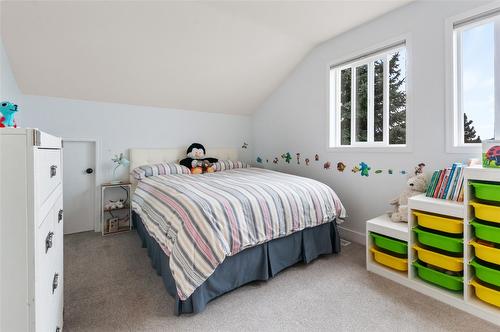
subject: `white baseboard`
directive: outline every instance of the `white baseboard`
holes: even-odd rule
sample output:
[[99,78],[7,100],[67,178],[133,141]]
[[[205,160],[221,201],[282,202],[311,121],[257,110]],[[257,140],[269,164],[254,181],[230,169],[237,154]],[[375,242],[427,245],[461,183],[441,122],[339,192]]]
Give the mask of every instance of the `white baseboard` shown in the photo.
[[349,241],[355,242],[359,244],[364,245],[366,244],[366,237],[364,233],[357,232],[341,226],[338,226],[340,233],[341,237]]

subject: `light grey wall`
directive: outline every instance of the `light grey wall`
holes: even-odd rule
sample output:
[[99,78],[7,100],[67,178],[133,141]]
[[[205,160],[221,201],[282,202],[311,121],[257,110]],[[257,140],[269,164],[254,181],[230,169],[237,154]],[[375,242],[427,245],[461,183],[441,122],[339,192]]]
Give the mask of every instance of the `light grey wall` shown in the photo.
[[[413,170],[414,165],[425,161],[428,171],[444,167],[455,161],[463,161],[471,157],[479,158],[479,155],[447,154],[445,150],[445,83],[444,28],[446,19],[486,3],[477,1],[429,1],[410,4],[326,42],[313,50],[282,85],[257,111],[254,117],[254,147],[255,157],[259,156],[264,159],[264,166],[314,178],[329,184],[339,195],[346,207],[349,215],[348,222],[344,223],[344,236],[362,242],[365,229],[365,221],[391,209],[387,202],[401,192],[408,177],[397,174],[398,170]],[[413,76],[410,83],[413,121],[409,125],[413,130],[413,151],[409,153],[341,152],[327,151],[327,124],[328,100],[327,82],[328,64],[370,47],[408,33],[411,44],[409,59]],[[321,162],[311,162],[310,166],[291,164],[286,166],[281,159],[278,166],[272,165],[271,160],[285,152],[301,153],[303,158],[312,158],[316,152],[320,155]],[[368,178],[352,173],[351,168],[363,160],[373,168]],[[394,168],[396,175],[383,174],[377,175],[372,172],[376,169]],[[339,160],[345,162],[348,167],[344,173],[339,173],[334,167]],[[331,161],[333,170],[325,170],[321,167],[325,161]],[[265,159],[269,159],[269,164],[265,164]]]
[[[194,142],[199,142],[205,145],[209,153],[209,148],[232,147],[240,149],[240,157],[247,160],[251,155],[250,149],[241,149],[241,145],[245,141],[251,144],[251,120],[249,116],[231,115],[137,106],[120,104],[84,101],[50,97],[25,95],[18,121],[24,127],[36,127],[55,135],[65,138],[84,138],[97,139],[100,146],[100,163],[97,168],[101,181],[106,181],[112,179],[112,166],[111,157],[115,154],[123,152],[127,154],[129,148],[180,148],[185,147]],[[127,170],[120,168],[121,178],[128,179]]]
[[9,61],[2,42],[0,39],[0,101],[6,100],[12,102],[16,104],[22,104],[22,94],[19,89],[16,81],[12,72]]
[[[251,157],[251,116],[199,112],[98,102],[85,101],[39,96],[23,95],[18,87],[10,66],[6,52],[0,39],[0,100],[8,100],[18,104],[20,110],[15,118],[19,126],[38,128],[51,134],[66,138],[93,139],[98,141],[100,153],[100,164],[96,166],[100,181],[109,181],[112,177],[112,163],[110,159],[114,154],[122,152],[127,154],[129,148],[179,148],[186,147],[193,142],[199,142],[205,145],[209,153],[209,148],[229,147],[240,148],[240,159],[247,160]],[[120,177],[128,179],[127,171],[122,167]],[[243,142],[249,142],[249,149],[241,149]]]

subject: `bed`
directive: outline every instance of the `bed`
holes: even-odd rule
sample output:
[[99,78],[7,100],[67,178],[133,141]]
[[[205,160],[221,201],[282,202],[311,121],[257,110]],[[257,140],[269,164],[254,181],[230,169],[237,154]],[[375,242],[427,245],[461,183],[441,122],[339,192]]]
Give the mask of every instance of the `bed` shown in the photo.
[[[240,168],[202,175],[178,174],[148,177],[136,183],[134,178],[133,211],[133,222],[156,271],[162,278],[168,293],[175,298],[174,314],[197,313],[203,310],[209,301],[244,284],[258,280],[267,280],[286,268],[299,262],[307,263],[324,254],[338,253],[341,249],[336,219],[345,217],[345,210],[337,196],[328,186],[314,180],[258,168]],[[178,150],[152,150],[132,149],[130,153],[131,169],[146,164],[176,161],[183,153]],[[230,149],[211,150],[210,154],[221,159],[237,159],[237,151]]]

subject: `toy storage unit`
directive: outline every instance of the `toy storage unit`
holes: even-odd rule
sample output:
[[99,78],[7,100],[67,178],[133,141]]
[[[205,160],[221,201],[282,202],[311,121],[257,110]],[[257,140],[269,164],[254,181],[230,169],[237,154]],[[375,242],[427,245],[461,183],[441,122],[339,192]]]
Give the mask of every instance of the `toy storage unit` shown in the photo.
[[[467,167],[465,171],[464,203],[426,197],[422,194],[409,199],[409,223],[394,223],[385,215],[367,221],[366,259],[367,263],[367,270],[378,274],[500,326],[500,170],[477,167]],[[407,268],[402,268],[402,262],[407,262]]]

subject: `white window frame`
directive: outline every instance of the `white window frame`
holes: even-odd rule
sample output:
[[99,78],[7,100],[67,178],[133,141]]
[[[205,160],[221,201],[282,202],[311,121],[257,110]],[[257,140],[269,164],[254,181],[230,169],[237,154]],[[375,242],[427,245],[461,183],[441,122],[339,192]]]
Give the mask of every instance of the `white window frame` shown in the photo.
[[[488,16],[495,12],[500,10],[500,2],[489,4],[446,19],[445,26],[445,69],[446,91],[446,151],[449,153],[480,153],[482,143],[464,143],[463,107],[459,98],[461,91],[461,82],[458,80],[461,76],[460,54],[456,51],[460,48],[460,35],[458,32],[463,29],[455,26],[466,23],[468,28],[488,22]],[[500,102],[499,98],[495,98],[495,137],[500,138]],[[495,56],[500,53],[500,25],[495,24]],[[495,82],[500,82],[500,74],[498,70],[495,70]],[[495,95],[500,95],[500,88],[499,84],[495,84]],[[472,22],[469,24],[464,22]]]
[[[371,152],[412,152],[412,128],[413,124],[411,118],[411,102],[412,98],[411,93],[411,67],[412,51],[410,35],[404,35],[377,44],[327,64],[327,94],[328,98],[327,139],[327,150],[332,151],[337,151],[354,152],[358,151]],[[373,129],[372,112],[368,111],[367,142],[356,142],[355,137],[355,68],[360,65],[369,64],[373,66],[373,61],[381,59],[381,55],[388,52],[402,47],[406,47],[406,144],[388,144],[389,123],[388,112],[389,103],[387,102],[389,89],[384,79],[384,142],[377,142],[373,141]],[[340,72],[349,67],[353,68],[351,79],[351,145],[341,145],[340,137],[341,133],[340,112],[340,96],[337,92],[336,86],[340,83]],[[369,89],[368,94],[368,103],[373,104],[373,89]],[[384,64],[384,77],[388,77],[389,66],[385,65],[387,61]],[[373,71],[368,70],[368,80],[373,82]]]

